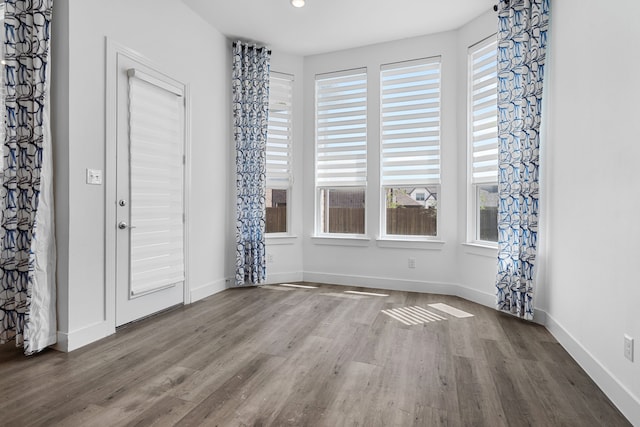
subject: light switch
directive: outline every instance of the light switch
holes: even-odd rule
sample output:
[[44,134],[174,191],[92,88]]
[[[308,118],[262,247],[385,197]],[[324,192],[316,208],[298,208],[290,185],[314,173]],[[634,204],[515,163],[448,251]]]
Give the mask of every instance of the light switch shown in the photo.
[[86,172],[86,180],[87,184],[94,185],[101,185],[102,183],[102,170],[91,169],[87,169]]

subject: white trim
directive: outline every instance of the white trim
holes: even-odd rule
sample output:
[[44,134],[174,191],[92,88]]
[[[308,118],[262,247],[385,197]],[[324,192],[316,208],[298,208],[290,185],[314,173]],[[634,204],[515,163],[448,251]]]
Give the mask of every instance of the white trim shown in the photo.
[[270,274],[267,270],[267,277],[266,284],[276,284],[292,282],[299,282],[303,281],[303,272],[301,271],[288,272],[276,273]]
[[77,349],[97,341],[115,333],[115,328],[114,323],[107,321],[101,321],[67,333],[58,331],[57,336],[58,342],[52,347],[57,350],[64,352],[70,352]]
[[412,238],[411,236],[407,236],[407,238],[394,238],[388,235],[388,236],[376,239],[376,243],[378,247],[385,248],[415,249],[424,250],[442,250],[446,242],[442,240],[422,238]]
[[265,233],[265,239],[267,246],[272,245],[291,245],[295,244],[297,239],[297,235],[290,234],[284,233]]
[[191,172],[192,137],[191,133],[192,125],[191,85],[187,82],[184,86],[184,153],[183,178],[183,207],[184,221],[183,226],[184,238],[184,271],[183,304],[187,305],[192,302],[192,292],[190,292],[190,253],[189,249],[190,245],[190,208],[192,175]]
[[342,235],[335,233],[337,234],[332,234],[311,236],[312,243],[322,245],[350,246],[368,246],[371,240],[367,237],[363,235],[351,235],[347,234],[340,236]]
[[585,371],[596,384],[602,389],[605,394],[632,424],[636,426],[640,426],[640,398],[636,396],[597,359],[584,346],[550,315],[546,314],[545,327],[570,355]]
[[106,84],[105,97],[106,101],[105,134],[105,178],[104,182],[105,188],[105,254],[104,319],[112,328],[115,333],[116,287],[116,232],[115,228],[116,214],[113,204],[117,197],[116,190],[116,162],[117,122],[117,53],[125,48],[108,37],[105,37],[106,47]]
[[379,289],[427,293],[452,295],[452,289],[456,289],[457,285],[452,283],[438,282],[428,282],[413,280],[390,278],[383,278],[367,276],[334,274],[318,272],[310,272],[304,271],[303,276],[305,282],[311,282],[350,286],[358,286]]
[[223,291],[227,288],[226,284],[227,280],[223,279],[219,279],[219,280],[208,283],[198,287],[191,290],[189,298],[192,303],[205,298]]
[[498,250],[497,244],[495,245],[490,245],[486,243],[468,242],[463,242],[462,244],[465,254],[468,254],[493,258],[497,260]]

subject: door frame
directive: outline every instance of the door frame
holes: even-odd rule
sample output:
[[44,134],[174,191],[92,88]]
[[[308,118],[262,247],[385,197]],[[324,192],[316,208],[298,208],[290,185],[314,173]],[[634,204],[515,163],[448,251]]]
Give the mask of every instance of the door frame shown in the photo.
[[105,118],[105,172],[104,176],[105,194],[105,294],[105,322],[116,330],[116,271],[117,267],[116,250],[116,242],[117,228],[116,223],[117,193],[116,189],[117,151],[117,105],[118,57],[123,56],[138,62],[160,73],[184,86],[184,97],[185,101],[184,112],[184,173],[183,190],[184,204],[183,208],[184,218],[184,267],[185,273],[184,282],[183,305],[191,304],[190,282],[189,227],[189,216],[191,177],[191,106],[190,85],[179,80],[161,71],[162,68],[139,53],[105,36],[106,52],[106,84],[105,97],[106,101]]

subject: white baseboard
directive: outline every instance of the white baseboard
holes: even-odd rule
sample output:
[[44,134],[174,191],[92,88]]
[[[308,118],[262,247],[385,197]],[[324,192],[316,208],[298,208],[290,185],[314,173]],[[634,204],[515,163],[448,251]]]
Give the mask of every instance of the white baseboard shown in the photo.
[[457,296],[484,306],[495,308],[496,299],[495,295],[460,285],[456,285],[453,295]]
[[[483,292],[476,289],[470,288],[460,285],[456,285],[455,293],[451,294],[479,304],[492,308],[496,308],[496,295],[494,294]],[[545,326],[547,315],[545,311],[535,308],[534,311],[534,317],[533,322]]]
[[192,303],[225,290],[227,287],[225,278],[220,280],[214,281],[190,290],[191,303]]
[[[400,279],[385,278],[351,275],[344,275],[314,272],[303,272],[304,281],[349,286],[359,286],[380,289],[403,291],[428,293],[457,296],[476,303],[489,307],[494,308],[496,299],[494,294],[486,293],[475,289],[452,283],[440,282],[429,282]],[[534,321],[544,326],[546,318],[546,312],[536,309],[534,315]]]
[[303,273],[300,271],[296,272],[271,273],[267,273],[267,279],[266,284],[274,284],[290,282],[298,282],[303,281]]
[[[71,332],[67,332],[57,331],[57,343],[52,346],[56,351],[69,352],[99,340],[115,333],[115,326],[111,322],[101,321]],[[226,289],[225,280],[223,279],[194,289],[190,292],[192,302],[202,299]]]
[[74,350],[99,340],[115,333],[115,326],[109,322],[101,321],[71,332],[57,332],[57,343],[52,347],[57,350],[64,352],[70,352]]
[[586,372],[614,404],[634,426],[640,426],[640,398],[636,396],[623,384],[598,360],[560,324],[551,316],[546,313],[546,327],[554,337],[571,356]]
[[452,295],[452,289],[457,287],[457,285],[449,283],[416,281],[412,280],[372,277],[366,276],[348,275],[314,272],[303,272],[304,281],[348,286],[358,286],[379,289],[402,291],[430,293]]

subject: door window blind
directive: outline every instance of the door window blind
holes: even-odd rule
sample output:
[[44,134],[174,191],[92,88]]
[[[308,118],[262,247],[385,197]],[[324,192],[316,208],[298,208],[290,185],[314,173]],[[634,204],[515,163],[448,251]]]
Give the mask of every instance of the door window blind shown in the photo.
[[367,109],[367,79],[366,68],[335,73],[316,75],[316,185],[321,186],[361,186],[366,184],[367,176],[367,123],[366,119]]
[[469,101],[470,109],[469,132],[472,157],[471,163],[472,175],[472,184],[497,182],[498,158],[497,127],[497,41],[495,35],[469,48]]
[[183,98],[176,88],[172,88],[137,70],[129,70],[130,191],[131,253],[130,276],[131,296],[139,295],[163,288],[184,280],[183,205]]
[[266,171],[267,187],[274,188],[285,188],[289,187],[291,179],[292,135],[292,120],[293,76],[280,73],[270,72],[269,106],[268,133],[266,152]]
[[440,57],[382,65],[381,70],[381,169],[382,185],[388,186],[395,185],[436,184],[440,182],[440,90],[441,84]]

